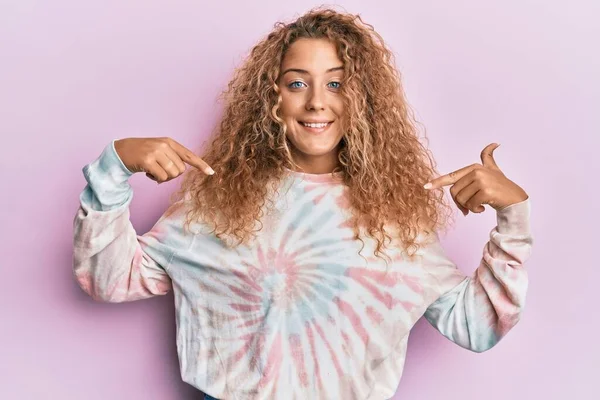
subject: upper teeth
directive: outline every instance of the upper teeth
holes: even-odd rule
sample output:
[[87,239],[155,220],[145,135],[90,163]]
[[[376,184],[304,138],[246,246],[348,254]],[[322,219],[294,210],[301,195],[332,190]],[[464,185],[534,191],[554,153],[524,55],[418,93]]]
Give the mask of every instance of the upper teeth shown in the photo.
[[303,123],[305,126],[315,128],[322,128],[328,125],[328,123]]

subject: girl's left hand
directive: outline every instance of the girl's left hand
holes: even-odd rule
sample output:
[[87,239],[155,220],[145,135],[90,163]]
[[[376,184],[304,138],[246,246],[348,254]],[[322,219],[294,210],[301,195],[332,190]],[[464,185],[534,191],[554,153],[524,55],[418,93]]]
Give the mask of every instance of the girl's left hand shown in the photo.
[[423,187],[430,190],[451,185],[450,192],[455,203],[465,216],[471,211],[475,213],[480,213],[485,211],[483,204],[487,204],[498,211],[513,204],[526,200],[529,196],[522,188],[505,176],[496,163],[493,156],[493,151],[500,145],[493,143],[484,148],[480,156],[483,164],[473,164],[445,175],[437,177]]

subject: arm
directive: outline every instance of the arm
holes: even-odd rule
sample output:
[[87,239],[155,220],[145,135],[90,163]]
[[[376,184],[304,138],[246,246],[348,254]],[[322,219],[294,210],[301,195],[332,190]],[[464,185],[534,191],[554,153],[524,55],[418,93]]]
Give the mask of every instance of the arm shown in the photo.
[[499,342],[519,320],[525,304],[528,279],[524,264],[530,255],[533,241],[529,224],[530,198],[497,211],[497,225],[490,233],[490,239],[484,247],[482,261],[472,277],[466,277],[457,269],[455,264],[446,256],[437,238],[425,251],[424,258],[426,266],[437,282],[439,297],[426,310],[425,317],[440,333],[460,346],[476,352],[481,352],[489,349]]
[[73,266],[75,278],[83,290],[93,298],[100,301],[115,302],[131,301],[167,293],[171,286],[170,279],[165,271],[174,253],[173,248],[165,243],[166,233],[174,222],[163,216],[150,231],[142,236],[137,235],[129,219],[129,207],[133,194],[128,179],[132,174],[120,160],[112,142],[98,159],[84,167],[83,171],[87,184],[80,196],[80,206],[74,219],[74,243]]

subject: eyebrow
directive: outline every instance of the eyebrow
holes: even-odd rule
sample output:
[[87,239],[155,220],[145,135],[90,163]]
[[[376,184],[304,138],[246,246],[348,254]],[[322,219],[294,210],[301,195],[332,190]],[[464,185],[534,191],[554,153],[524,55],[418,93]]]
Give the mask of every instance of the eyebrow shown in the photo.
[[[306,70],[294,68],[291,68],[286,70],[280,75],[282,76],[289,72],[296,72],[302,74],[308,74],[310,73]],[[335,71],[342,70],[345,68],[342,66],[337,66],[339,67],[334,67],[327,70],[326,73],[334,72]]]

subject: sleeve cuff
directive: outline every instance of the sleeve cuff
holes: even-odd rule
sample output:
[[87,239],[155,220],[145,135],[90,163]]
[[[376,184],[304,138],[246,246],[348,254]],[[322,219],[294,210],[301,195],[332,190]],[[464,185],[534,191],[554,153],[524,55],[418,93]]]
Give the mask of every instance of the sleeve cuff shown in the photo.
[[498,232],[502,234],[519,235],[530,235],[530,214],[531,202],[529,196],[528,198],[518,203],[513,204],[497,211],[497,218]]
[[129,177],[134,174],[127,169],[117,154],[114,147],[114,141],[112,141],[97,159],[84,167],[82,171],[87,182],[94,195],[100,204],[102,210],[108,210],[114,208],[123,204],[130,199],[132,191],[131,187],[128,182]]

